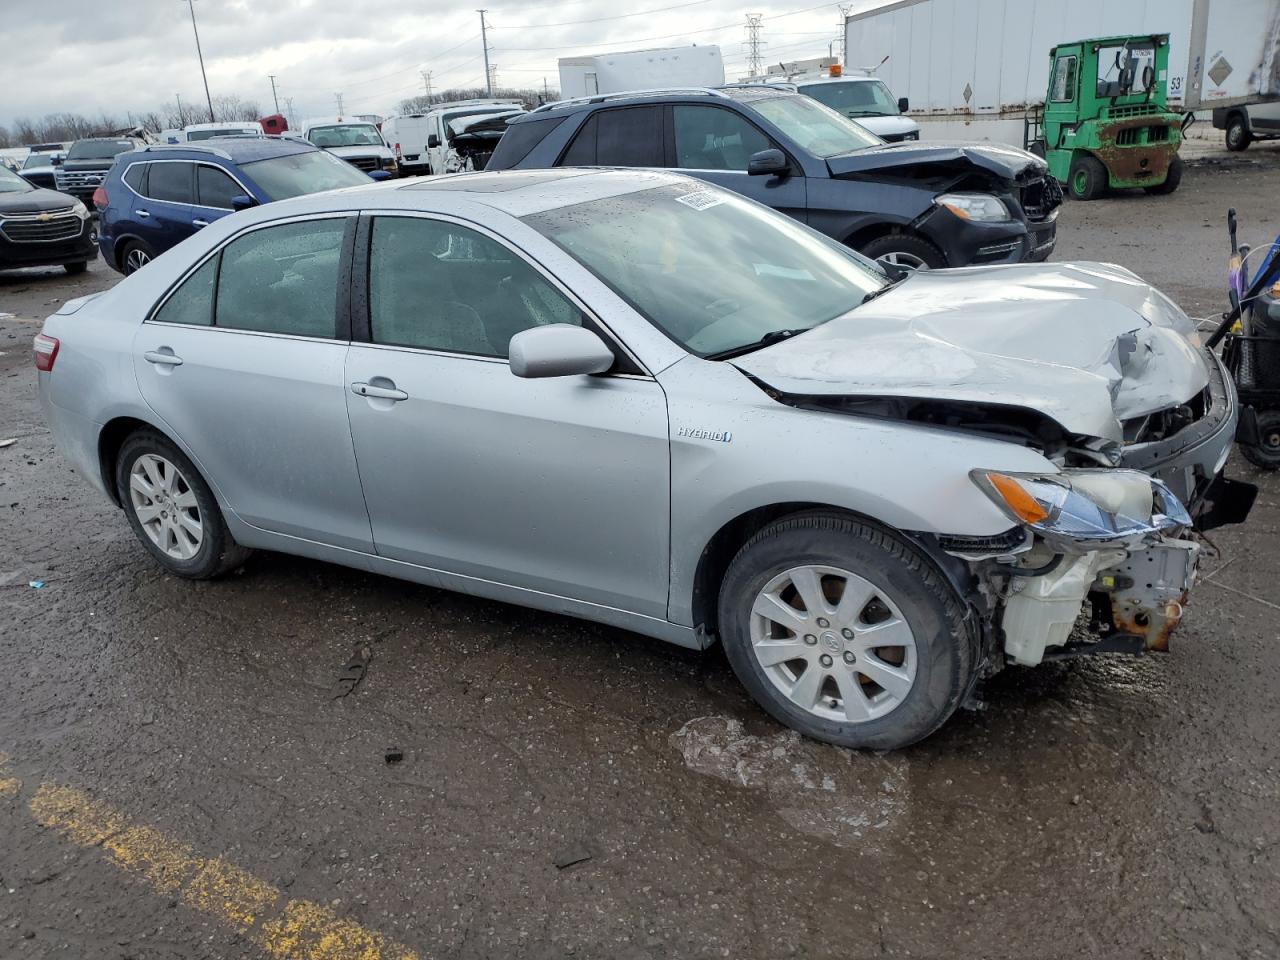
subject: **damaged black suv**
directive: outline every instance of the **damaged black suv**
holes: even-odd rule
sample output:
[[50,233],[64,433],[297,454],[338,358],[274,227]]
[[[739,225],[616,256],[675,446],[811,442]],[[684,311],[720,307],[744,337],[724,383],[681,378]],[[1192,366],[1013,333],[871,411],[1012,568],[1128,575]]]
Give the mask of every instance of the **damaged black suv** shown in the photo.
[[1053,250],[1062,191],[1042,160],[1023,150],[987,144],[887,143],[858,124],[802,94],[763,85],[599,96],[548,104],[511,120],[486,169],[491,170],[586,166],[652,167],[674,169],[721,185],[784,212],[872,258],[905,266],[935,268],[1045,260]]

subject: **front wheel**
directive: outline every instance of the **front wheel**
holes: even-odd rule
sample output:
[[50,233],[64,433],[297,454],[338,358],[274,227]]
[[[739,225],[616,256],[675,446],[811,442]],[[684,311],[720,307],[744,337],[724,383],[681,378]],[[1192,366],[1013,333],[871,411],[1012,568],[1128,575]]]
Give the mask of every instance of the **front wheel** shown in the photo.
[[1236,113],[1229,119],[1225,134],[1225,146],[1230,151],[1237,152],[1245,150],[1251,144],[1253,137],[1243,117]]
[[238,545],[231,536],[212,492],[189,459],[170,440],[151,430],[142,430],[129,437],[122,446],[116,464],[117,494],[135,534],[163,568],[172,573],[190,579],[214,578],[242,565],[252,551]]
[[1145,188],[1146,192],[1153,195],[1164,195],[1173,193],[1179,186],[1183,173],[1183,161],[1176,154],[1172,159],[1165,179],[1162,183],[1150,186]]
[[847,747],[886,749],[900,748],[924,738],[941,726],[957,708],[973,669],[972,652],[959,598],[918,548],[892,534],[836,513],[805,513],[770,524],[744,545],[729,567],[719,597],[719,629],[731,666],[752,697],[777,720],[811,738]]
[[65,272],[69,275],[77,275],[85,273],[88,268],[88,262],[83,261],[81,262],[63,264]]
[[1068,185],[1070,195],[1075,199],[1083,201],[1090,201],[1101,197],[1106,191],[1109,185],[1109,178],[1105,166],[1094,157],[1085,155],[1077,158],[1073,163],[1069,172]]
[[939,269],[946,266],[946,258],[942,251],[928,240],[912,234],[893,233],[873,240],[863,245],[858,252],[871,259],[884,263],[915,269]]

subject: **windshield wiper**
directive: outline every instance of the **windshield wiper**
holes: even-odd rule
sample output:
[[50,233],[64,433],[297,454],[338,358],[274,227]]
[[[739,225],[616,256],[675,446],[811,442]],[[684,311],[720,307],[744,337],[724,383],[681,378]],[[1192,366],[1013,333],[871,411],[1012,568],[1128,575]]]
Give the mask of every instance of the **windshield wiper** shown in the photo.
[[794,329],[781,329],[768,332],[757,341],[724,350],[719,352],[706,355],[704,359],[713,360],[724,360],[745,354],[788,339],[806,331],[812,328],[798,328]]
[[911,275],[911,271],[908,270],[901,275],[891,280],[881,287],[866,294],[863,298],[860,305],[864,305],[869,302],[886,293],[904,281],[907,277]]
[[846,111],[846,116],[851,118],[858,117],[881,116],[890,116],[880,111],[872,111],[865,110],[863,111]]

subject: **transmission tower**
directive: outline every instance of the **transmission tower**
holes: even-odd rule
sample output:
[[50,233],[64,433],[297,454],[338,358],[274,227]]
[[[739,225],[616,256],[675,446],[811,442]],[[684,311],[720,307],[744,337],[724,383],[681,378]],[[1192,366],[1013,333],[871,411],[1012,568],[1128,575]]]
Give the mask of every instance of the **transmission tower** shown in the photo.
[[840,4],[838,8],[840,13],[840,27],[837,41],[839,45],[840,55],[840,62],[843,67],[848,68],[846,42],[847,30],[847,19],[852,9],[852,4]]
[[763,60],[762,48],[767,44],[759,38],[762,25],[762,14],[747,14],[746,19],[746,29],[747,39],[743,44],[747,48],[749,75],[753,77],[761,75]]

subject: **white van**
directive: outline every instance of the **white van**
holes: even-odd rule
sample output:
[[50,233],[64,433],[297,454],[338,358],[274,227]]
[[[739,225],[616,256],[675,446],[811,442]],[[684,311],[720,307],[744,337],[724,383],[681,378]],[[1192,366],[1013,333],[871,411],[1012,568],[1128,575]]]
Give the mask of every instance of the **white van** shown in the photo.
[[809,96],[849,118],[889,142],[915,141],[920,139],[920,128],[916,121],[905,114],[909,106],[906,98],[895,99],[883,81],[873,76],[837,72],[833,75],[824,71],[817,73],[764,78],[745,82],[776,84]]
[[430,173],[439,174],[483,169],[502,134],[506,119],[526,112],[520,101],[491,99],[474,99],[434,105],[425,116],[427,123],[426,150]]
[[[177,142],[195,142],[225,136],[238,136],[261,137],[266,135],[258,122],[223,122],[221,123],[204,123],[187,125],[182,130],[182,140]],[[171,140],[165,140],[161,142],[175,142]]]
[[393,151],[403,176],[413,176],[431,173],[427,144],[432,127],[431,119],[428,114],[416,113],[407,115],[390,117],[382,122],[382,135]]

